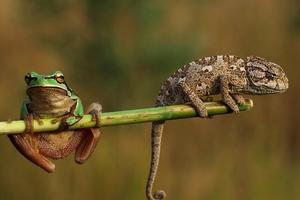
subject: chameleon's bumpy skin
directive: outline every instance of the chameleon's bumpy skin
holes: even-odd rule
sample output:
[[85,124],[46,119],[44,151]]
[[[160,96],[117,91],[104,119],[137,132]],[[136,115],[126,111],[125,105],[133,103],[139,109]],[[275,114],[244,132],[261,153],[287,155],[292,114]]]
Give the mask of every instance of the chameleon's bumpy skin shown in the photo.
[[[156,101],[156,106],[164,106],[174,104],[179,104],[190,103],[196,110],[200,117],[207,117],[208,114],[203,103],[203,98],[208,96],[221,94],[223,102],[231,108],[235,113],[239,113],[238,104],[244,104],[244,98],[239,94],[263,95],[277,93],[282,93],[288,89],[288,80],[284,72],[280,66],[274,63],[259,57],[254,56],[250,56],[245,59],[230,55],[215,56],[207,57],[192,62],[180,68],[163,83]],[[161,121],[152,123],[152,150],[151,165],[146,190],[146,195],[149,200],[160,199],[164,199],[166,195],[164,191],[157,191],[153,196],[152,189],[159,162],[160,150],[164,121]]]

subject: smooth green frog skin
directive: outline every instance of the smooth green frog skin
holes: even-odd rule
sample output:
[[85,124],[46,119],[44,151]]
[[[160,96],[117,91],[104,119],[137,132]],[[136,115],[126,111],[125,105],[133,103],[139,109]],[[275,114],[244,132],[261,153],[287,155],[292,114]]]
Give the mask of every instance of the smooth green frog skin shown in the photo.
[[[78,122],[84,114],[82,103],[80,99],[67,84],[65,81],[64,76],[59,70],[48,75],[41,75],[35,72],[28,73],[25,77],[25,81],[27,85],[27,92],[29,99],[23,102],[21,110],[21,119],[29,120],[30,125],[32,118],[39,119],[52,117],[62,121],[63,126],[69,126]],[[101,133],[99,128],[91,128],[89,129],[84,129],[68,131],[59,131],[47,133],[34,133],[31,131],[22,134],[10,135],[9,137],[12,142],[19,151],[21,153],[28,159],[48,172],[53,172],[56,166],[48,159],[59,159],[67,156],[76,148],[75,161],[81,165],[91,154],[95,148]],[[87,113],[96,114],[102,111],[101,105],[97,103],[92,103],[87,110]]]

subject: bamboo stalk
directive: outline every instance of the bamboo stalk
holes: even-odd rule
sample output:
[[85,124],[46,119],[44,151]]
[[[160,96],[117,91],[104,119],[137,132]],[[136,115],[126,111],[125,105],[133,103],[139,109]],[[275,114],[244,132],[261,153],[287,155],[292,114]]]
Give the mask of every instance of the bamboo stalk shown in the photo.
[[[190,106],[186,105],[171,105],[171,106],[148,108],[123,111],[110,112],[102,113],[100,118],[101,126],[110,126],[132,124],[149,122],[163,120],[170,120],[195,117],[197,116],[195,109]],[[22,120],[17,120],[19,121],[0,122],[0,135],[10,134],[23,133],[25,129],[25,122]],[[33,120],[33,132],[41,132],[54,131],[59,128],[60,122],[53,123],[52,120],[54,119],[42,119],[40,125],[37,120]],[[206,107],[209,115],[215,115],[231,113],[232,112],[228,107],[223,104],[219,102],[205,102]],[[96,123],[92,119],[92,115],[84,115],[82,119],[74,125],[69,128],[70,130],[82,128],[89,128],[94,127]],[[253,103],[251,99],[246,99],[246,104],[239,106],[240,111],[246,111],[253,107]]]

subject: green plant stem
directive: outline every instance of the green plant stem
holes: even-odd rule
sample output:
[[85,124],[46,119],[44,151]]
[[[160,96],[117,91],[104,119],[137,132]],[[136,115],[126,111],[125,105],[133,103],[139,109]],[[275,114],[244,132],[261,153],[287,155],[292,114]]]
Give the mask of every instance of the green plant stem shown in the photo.
[[[197,115],[195,110],[191,106],[185,105],[172,105],[170,106],[149,108],[130,110],[124,111],[110,112],[102,113],[100,119],[101,126],[110,126],[130,124],[141,123],[163,120],[171,120],[176,119],[196,117]],[[23,133],[25,129],[25,123],[22,119],[17,121],[5,122],[0,122],[0,135],[9,134]],[[60,122],[53,123],[52,120],[54,119],[42,119],[40,125],[37,120],[33,120],[33,132],[43,132],[54,131],[59,128]],[[230,113],[232,112],[228,107],[223,104],[219,102],[206,102],[205,105],[208,111],[209,116]],[[92,120],[92,115],[84,115],[82,119],[77,123],[69,128],[70,130],[82,128],[90,128],[95,126],[96,122]],[[246,104],[239,106],[240,111],[246,111],[253,107],[253,103],[251,99],[246,99]]]

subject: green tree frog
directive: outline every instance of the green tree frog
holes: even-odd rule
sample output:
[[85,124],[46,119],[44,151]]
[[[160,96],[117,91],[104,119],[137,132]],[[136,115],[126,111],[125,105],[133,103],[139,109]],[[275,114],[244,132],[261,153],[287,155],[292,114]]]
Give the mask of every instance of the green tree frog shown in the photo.
[[[96,127],[87,129],[69,130],[65,130],[66,127],[76,123],[81,119],[84,113],[82,103],[80,99],[67,84],[65,81],[64,76],[59,70],[48,75],[41,75],[35,72],[28,73],[25,77],[25,81],[27,85],[27,94],[29,98],[23,102],[21,110],[21,119],[24,119],[26,123],[26,128],[25,133],[9,135],[11,141],[21,154],[40,167],[48,172],[53,172],[55,169],[55,165],[48,159],[60,159],[69,155],[72,151],[76,149],[75,160],[78,164],[82,164],[92,153],[96,146],[101,134],[98,114],[103,109],[99,103],[92,103],[88,108],[86,113],[93,114],[93,118],[97,123]],[[61,121],[63,129],[54,132],[40,133],[34,133],[32,130],[32,119],[42,119],[44,118],[54,118]]]

